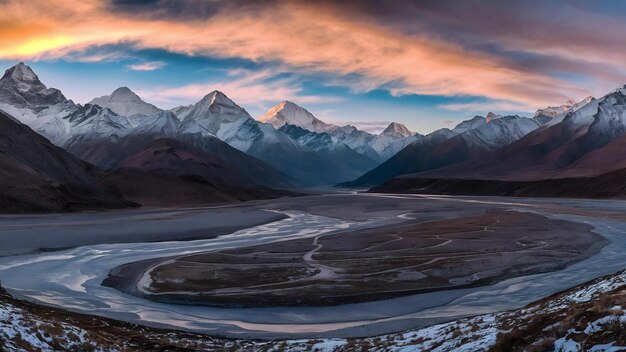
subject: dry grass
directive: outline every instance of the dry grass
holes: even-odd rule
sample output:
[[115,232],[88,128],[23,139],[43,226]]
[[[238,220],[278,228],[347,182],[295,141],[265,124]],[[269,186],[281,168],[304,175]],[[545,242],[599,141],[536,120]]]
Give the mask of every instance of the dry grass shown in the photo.
[[[576,341],[585,350],[599,344],[614,343],[619,346],[624,346],[626,342],[626,324],[619,318],[624,314],[622,309],[615,309],[616,306],[623,307],[626,302],[626,287],[614,291],[601,294],[595,299],[589,302],[579,303],[573,303],[567,308],[548,314],[534,315],[531,320],[521,321],[514,319],[503,322],[502,329],[509,328],[509,332],[499,334],[495,344],[490,351],[524,351],[531,352],[552,351],[556,340],[563,337]],[[607,316],[615,316],[603,325],[601,331],[588,334],[584,333],[585,328],[591,323]]]

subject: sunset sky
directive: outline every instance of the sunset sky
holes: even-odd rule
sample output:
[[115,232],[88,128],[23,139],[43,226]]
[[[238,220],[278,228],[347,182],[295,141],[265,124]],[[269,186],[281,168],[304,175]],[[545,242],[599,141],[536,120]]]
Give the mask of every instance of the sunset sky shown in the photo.
[[46,84],[61,89],[67,97],[81,103],[109,93],[119,86],[128,86],[149,102],[163,108],[193,103],[212,90],[221,90],[256,117],[278,102],[287,99],[303,106],[326,122],[355,124],[376,131],[391,121],[404,122],[410,129],[423,133],[451,125],[472,116],[489,112],[531,115],[536,109],[591,95],[598,96],[626,82],[626,48],[624,44],[626,1],[343,1],[87,0],[80,1],[0,0],[0,63],[3,69],[23,60],[35,70]]

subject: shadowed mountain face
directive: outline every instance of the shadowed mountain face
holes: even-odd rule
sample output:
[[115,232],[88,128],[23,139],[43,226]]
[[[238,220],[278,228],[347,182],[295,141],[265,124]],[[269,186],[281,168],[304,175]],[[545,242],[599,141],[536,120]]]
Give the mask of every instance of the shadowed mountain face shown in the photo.
[[353,181],[344,184],[345,186],[352,187],[376,185],[399,175],[415,172],[417,170],[426,170],[456,163],[466,159],[481,150],[472,150],[461,140],[452,141],[439,150],[440,146],[449,139],[449,135],[443,133],[433,135],[428,138],[410,144],[384,163]]
[[[150,142],[145,147],[121,161],[118,168],[107,175],[107,184],[119,189],[127,198],[145,205],[159,206],[219,202],[229,202],[283,196],[292,193],[276,190],[263,185],[265,183],[278,185],[281,179],[263,179],[261,173],[255,177],[246,171],[247,161],[242,166],[226,161],[217,155],[211,155],[182,142],[170,139],[158,139]],[[224,145],[222,141],[216,140],[220,145]]]
[[417,194],[471,195],[488,196],[546,197],[581,198],[626,198],[626,168],[590,177],[575,177],[522,181],[467,179],[435,179],[417,178],[410,175],[397,177],[371,189],[369,192]]
[[360,175],[376,167],[379,163],[362,154],[358,153],[346,145],[338,141],[330,134],[325,132],[319,133],[313,132],[295,125],[285,124],[278,130],[290,137],[301,145],[316,152],[316,154],[325,159],[331,164],[335,173],[343,178],[352,178]]
[[[244,188],[266,187],[270,185],[279,186],[283,179],[275,175],[264,173],[264,169],[260,168],[254,172],[250,172],[251,163],[248,156],[226,145],[221,141],[214,139],[215,146],[206,148],[212,152],[210,154],[192,146],[193,142],[187,143],[170,139],[157,139],[149,143],[139,151],[127,157],[119,163],[117,167],[137,169],[169,177],[196,176],[213,185]],[[290,185],[284,184],[285,189]]]
[[83,161],[51,143],[46,139],[1,111],[0,114],[0,211],[5,212],[73,211],[85,209],[128,207],[134,205],[114,190],[104,186],[97,185],[101,179],[100,173],[94,166]]

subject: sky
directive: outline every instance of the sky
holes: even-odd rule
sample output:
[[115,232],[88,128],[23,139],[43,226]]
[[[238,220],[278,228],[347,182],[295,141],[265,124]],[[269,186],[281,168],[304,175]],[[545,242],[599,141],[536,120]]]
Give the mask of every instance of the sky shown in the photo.
[[338,124],[352,124],[376,133],[392,121],[402,122],[415,132],[426,133],[489,112],[530,116],[538,109],[592,96],[601,96],[626,82],[626,48],[624,44],[626,1],[499,1],[495,0],[433,1],[397,1],[199,0],[28,0],[0,0],[0,68],[7,68],[22,60],[32,67],[46,85],[61,89],[66,96],[79,104],[112,92],[116,87],[127,86],[149,102],[165,109],[194,103],[213,90],[219,89],[257,118],[275,104],[286,99],[305,107],[323,121]]

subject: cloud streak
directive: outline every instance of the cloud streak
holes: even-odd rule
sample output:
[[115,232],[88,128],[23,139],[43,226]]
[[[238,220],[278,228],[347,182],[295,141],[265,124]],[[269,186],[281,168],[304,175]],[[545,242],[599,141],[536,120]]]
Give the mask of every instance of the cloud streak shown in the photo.
[[531,108],[525,104],[521,104],[513,102],[505,101],[487,101],[485,102],[455,103],[441,104],[438,107],[442,109],[452,111],[475,112],[484,113],[490,111],[505,111],[512,112],[527,111]]
[[154,61],[150,62],[146,62],[128,65],[127,66],[128,69],[136,71],[152,71],[157,70],[165,66],[166,64],[165,62],[159,61]]

